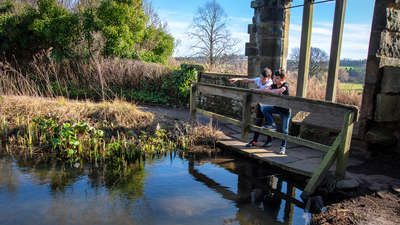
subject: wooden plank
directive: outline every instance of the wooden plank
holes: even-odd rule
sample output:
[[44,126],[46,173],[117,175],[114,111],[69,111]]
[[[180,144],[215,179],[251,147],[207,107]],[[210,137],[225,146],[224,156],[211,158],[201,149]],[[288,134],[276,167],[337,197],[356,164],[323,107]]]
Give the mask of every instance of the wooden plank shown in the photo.
[[259,91],[233,87],[229,87],[217,85],[201,83],[195,83],[197,87],[199,92],[209,94],[228,97],[238,100],[243,100],[245,94],[251,93],[252,97],[251,101],[256,102],[288,108],[314,113],[316,115],[320,114],[326,116],[338,117],[342,118],[343,115],[350,110],[357,111],[358,109],[357,107],[336,103],[319,100],[303,98],[302,97],[278,95],[270,93]]
[[192,84],[190,90],[190,118],[191,120],[195,120],[196,108],[196,94],[197,86]]
[[302,29],[300,48],[300,52],[298,69],[297,90],[296,96],[302,97],[306,97],[307,86],[309,66],[310,51],[311,45],[311,40],[312,26],[313,18],[314,4],[311,4],[311,1],[308,0],[304,0],[303,12]]
[[310,195],[312,195],[317,187],[318,187],[325,177],[329,171],[330,168],[338,155],[338,150],[340,143],[341,139],[341,135],[340,133],[324,158],[314,174],[309,181],[300,197],[304,200]]
[[288,135],[274,131],[264,129],[254,125],[249,125],[250,130],[255,131],[256,131],[263,134],[268,135],[294,143],[314,149],[319,150],[324,152],[328,152],[330,150],[330,146],[325,145],[296,137]]
[[209,111],[204,110],[197,108],[196,109],[197,112],[210,117],[226,122],[239,126],[242,126],[242,122],[238,120],[223,116]]
[[[307,147],[325,152],[328,152],[330,148],[329,146],[314,142],[296,137],[288,135],[283,134],[278,132],[267,130],[254,125],[249,125],[248,124],[249,130],[256,131],[263,134],[272,136],[277,138],[286,140],[290,142],[302,145]],[[197,112],[210,117],[242,127],[243,126],[241,121],[227,117],[211,112],[197,108],[196,109]]]
[[338,73],[339,69],[340,57],[340,53],[341,49],[343,32],[345,13],[347,0],[336,0],[334,19],[332,35],[331,44],[331,50],[329,60],[328,74],[327,85],[325,100],[333,102],[336,102],[336,92]]
[[250,120],[251,112],[251,108],[250,110],[251,104],[251,100],[252,94],[249,93],[244,96],[243,108],[242,119],[243,122],[241,128],[241,138],[243,139],[247,139],[248,137]]
[[287,108],[295,109],[307,112],[313,113],[313,116],[323,115],[325,117],[327,116],[343,118],[342,116],[349,110],[357,110],[357,107],[353,106],[349,106],[341,104],[336,103],[330,104],[326,104],[331,102],[327,102],[319,100],[302,98],[301,97],[289,96],[278,95],[259,91],[253,91],[252,101],[255,102]]
[[246,89],[232,87],[228,87],[224,86],[216,85],[201,83],[196,83],[197,89],[200,92],[204,94],[208,94],[213,95],[222,96],[230,98],[237,100],[243,100],[244,95],[247,94],[245,90],[248,90]]
[[349,112],[345,114],[344,118],[340,144],[338,154],[338,158],[337,162],[335,175],[341,179],[345,178],[346,169],[348,161],[351,141],[353,130],[354,123],[351,121],[355,120],[353,118],[355,115],[355,113],[350,111]]

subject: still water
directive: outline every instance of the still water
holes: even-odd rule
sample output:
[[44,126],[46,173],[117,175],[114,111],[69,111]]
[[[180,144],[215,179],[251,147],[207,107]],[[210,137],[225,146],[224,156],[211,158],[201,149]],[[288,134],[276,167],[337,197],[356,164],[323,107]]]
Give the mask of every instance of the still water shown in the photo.
[[30,160],[25,157],[0,156],[0,224],[168,224],[309,224],[310,214],[304,211],[304,205],[299,197],[301,193],[296,184],[286,180],[280,175],[259,166],[253,162],[233,153],[222,151],[211,157],[189,157],[175,152],[128,164],[116,161],[107,165],[98,164],[75,168],[69,164],[56,163],[51,160],[46,161]]

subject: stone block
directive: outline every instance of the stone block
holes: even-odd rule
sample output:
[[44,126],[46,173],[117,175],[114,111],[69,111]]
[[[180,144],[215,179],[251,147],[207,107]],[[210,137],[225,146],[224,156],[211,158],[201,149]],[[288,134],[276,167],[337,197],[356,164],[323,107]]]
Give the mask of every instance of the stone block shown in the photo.
[[393,133],[385,131],[386,130],[372,129],[365,134],[365,141],[369,143],[376,144],[383,146],[391,146],[396,144],[397,143],[397,139],[396,136],[393,135]]
[[387,23],[387,6],[380,4],[376,4],[374,8],[373,19],[371,29],[373,31],[381,30],[385,28]]
[[381,89],[381,93],[400,93],[400,67],[396,67],[388,66],[386,67],[384,67],[383,78],[382,77]]
[[270,68],[272,71],[276,70],[277,66],[278,63],[279,65],[279,61],[277,61],[276,57],[262,56],[256,55],[258,56],[249,56],[248,59],[248,74],[249,78],[259,77],[259,72],[266,67]]
[[372,30],[377,30],[375,31],[386,29],[392,31],[399,32],[400,30],[400,14],[399,7],[389,7],[386,5],[378,4],[375,6],[374,13],[374,18],[372,26]]
[[375,110],[374,120],[377,122],[395,122],[400,121],[400,108],[398,107],[400,104],[400,95],[399,95],[378,94],[377,97],[376,112]]
[[258,55],[258,49],[255,47],[253,47],[249,44],[251,43],[246,43],[245,52],[245,56],[254,56]]
[[258,32],[257,31],[257,26],[256,26],[253,24],[248,24],[248,32],[247,33],[249,34]]
[[[363,81],[367,84],[377,84],[381,82],[381,78],[383,71],[381,64],[381,57],[377,57],[375,56],[377,49],[373,55],[374,56],[368,56],[366,68],[365,80]],[[371,52],[371,51],[373,47],[372,40],[370,42],[370,47],[369,51]]]
[[257,29],[258,30],[260,39],[264,40],[265,39],[270,39],[283,38],[284,29],[283,28],[283,24],[271,23],[267,22],[265,23],[258,24]]
[[389,30],[385,30],[381,32],[381,34],[379,48],[377,52],[378,55],[388,57],[400,58],[400,33],[388,31]]
[[251,2],[251,8],[268,7],[288,7],[286,6],[290,5],[291,0],[255,0]]
[[360,113],[360,119],[373,119],[375,102],[376,102],[375,97],[378,92],[380,88],[380,85],[365,83],[364,85],[362,103]]
[[399,9],[389,8],[387,9],[386,10],[386,21],[385,28],[391,31],[400,32],[400,11]]
[[276,22],[284,22],[285,20],[285,10],[282,8],[272,8],[261,11],[260,17],[260,21],[263,22],[273,21]]
[[346,178],[342,180],[341,180],[336,183],[336,188],[340,190],[347,190],[357,188],[360,184],[358,180],[353,178]]
[[367,127],[367,121],[364,119],[359,119],[359,120],[355,122],[353,129],[353,138],[359,139],[360,140],[364,140],[365,135]]
[[390,7],[398,9],[400,8],[400,0],[380,0],[379,3],[386,6],[386,7]]

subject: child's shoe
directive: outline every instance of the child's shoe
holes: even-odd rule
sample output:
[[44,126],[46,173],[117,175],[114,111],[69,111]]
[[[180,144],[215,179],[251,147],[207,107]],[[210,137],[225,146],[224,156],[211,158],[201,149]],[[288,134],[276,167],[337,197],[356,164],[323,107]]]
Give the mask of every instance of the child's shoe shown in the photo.
[[285,154],[286,148],[281,146],[280,149],[279,154],[283,154],[281,155]]
[[264,126],[261,127],[268,130],[276,130],[276,124],[275,126],[269,125],[266,125]]
[[257,146],[257,142],[255,141],[250,141],[247,145],[246,143],[246,147],[248,147]]

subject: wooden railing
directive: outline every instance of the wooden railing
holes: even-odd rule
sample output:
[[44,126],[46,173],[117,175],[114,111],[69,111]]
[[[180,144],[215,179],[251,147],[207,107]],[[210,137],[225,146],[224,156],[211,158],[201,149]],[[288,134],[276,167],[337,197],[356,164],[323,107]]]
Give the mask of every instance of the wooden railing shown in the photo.
[[[333,163],[337,158],[335,176],[341,179],[345,177],[354,122],[357,121],[358,113],[358,108],[354,106],[345,105],[337,103],[292,96],[283,96],[260,91],[201,83],[192,83],[190,95],[190,116],[194,120],[196,112],[236,125],[241,126],[241,137],[245,140],[248,136],[249,131],[254,131],[318,150],[325,152],[327,153],[321,163],[305,188],[301,197],[305,198],[313,193],[318,185],[320,184],[328,172]],[[255,102],[308,112],[315,116],[322,115],[326,118],[342,124],[342,129],[332,146],[325,145],[300,138],[264,129],[250,124],[251,102]],[[196,108],[196,92],[227,97],[243,101],[243,116],[241,121],[227,117],[222,115]]]

